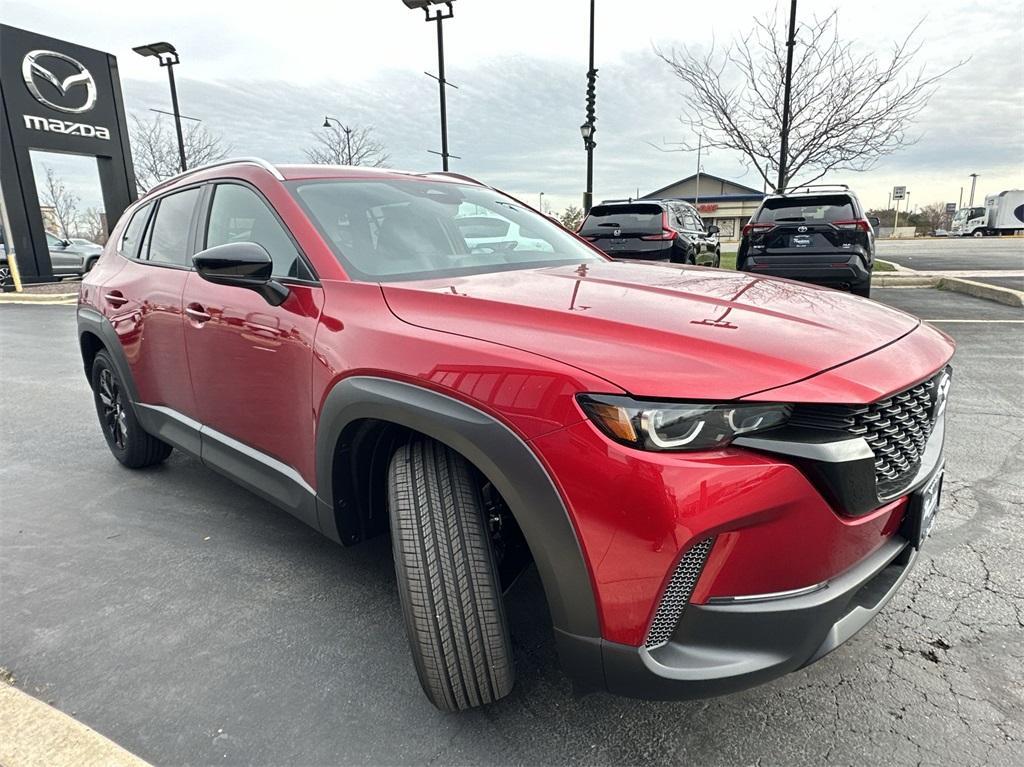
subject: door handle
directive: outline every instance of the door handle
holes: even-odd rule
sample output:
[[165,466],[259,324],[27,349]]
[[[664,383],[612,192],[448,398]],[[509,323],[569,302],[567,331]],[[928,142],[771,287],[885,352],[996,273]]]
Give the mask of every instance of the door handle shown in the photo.
[[120,307],[127,303],[129,299],[123,296],[122,292],[115,290],[113,290],[104,294],[104,297],[107,302],[116,308]]
[[185,309],[185,314],[197,323],[202,324],[210,320],[212,317],[209,313],[205,311],[201,305],[196,303],[190,303]]

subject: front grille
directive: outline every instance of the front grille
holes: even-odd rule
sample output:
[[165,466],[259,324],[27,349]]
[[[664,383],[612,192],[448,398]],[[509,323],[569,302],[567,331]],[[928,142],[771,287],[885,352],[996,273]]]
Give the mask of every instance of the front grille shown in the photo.
[[947,374],[943,371],[929,380],[883,400],[867,405],[799,405],[795,407],[789,423],[793,426],[841,431],[864,438],[875,454],[874,470],[877,495],[881,501],[894,497],[909,485],[918,470],[929,437],[934,426],[936,397],[940,377]]
[[670,639],[689,600],[706,561],[714,541],[713,537],[700,541],[692,546],[682,557],[663,595],[649,630],[645,645],[649,649],[664,644]]

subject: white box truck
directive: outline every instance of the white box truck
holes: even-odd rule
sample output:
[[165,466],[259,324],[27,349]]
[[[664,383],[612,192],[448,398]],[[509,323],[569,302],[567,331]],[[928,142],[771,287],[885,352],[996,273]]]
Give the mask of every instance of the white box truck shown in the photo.
[[1004,234],[1024,233],[1024,190],[1007,190],[985,197],[985,207],[962,208],[956,212],[952,220],[950,234],[954,236],[970,236],[979,237]]

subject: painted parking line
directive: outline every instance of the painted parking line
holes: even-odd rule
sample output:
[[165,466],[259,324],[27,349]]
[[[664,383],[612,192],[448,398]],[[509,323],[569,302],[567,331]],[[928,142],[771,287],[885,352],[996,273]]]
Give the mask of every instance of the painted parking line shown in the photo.
[[984,324],[1024,324],[1024,319],[1017,320],[1015,319],[1007,320],[1009,319],[925,319],[921,321],[932,323],[961,323]]

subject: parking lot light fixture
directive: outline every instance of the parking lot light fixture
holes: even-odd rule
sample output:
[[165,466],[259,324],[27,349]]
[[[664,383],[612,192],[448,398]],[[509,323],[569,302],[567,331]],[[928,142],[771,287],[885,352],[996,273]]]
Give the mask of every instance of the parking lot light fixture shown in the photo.
[[157,58],[161,67],[167,67],[173,113],[179,152],[179,167],[181,172],[185,171],[187,167],[180,113],[173,70],[174,66],[180,63],[180,57],[174,46],[167,42],[157,42],[135,47],[132,50],[141,56]]
[[330,128],[330,121],[334,121],[342,130],[345,134],[346,140],[346,156],[347,160],[346,165],[352,166],[353,160],[351,142],[351,138],[352,128],[341,123],[341,121],[336,118],[326,115],[322,127],[325,128]]
[[447,82],[445,76],[443,27],[443,20],[453,18],[453,0],[402,0],[406,7],[415,10],[420,9],[424,10],[426,22],[436,22],[438,54],[438,72],[436,76],[427,74],[437,80],[439,87],[441,136],[441,153],[431,152],[442,157],[442,170],[449,171],[449,157],[457,157],[449,153],[448,146],[446,102],[446,90],[448,86],[457,87]]

